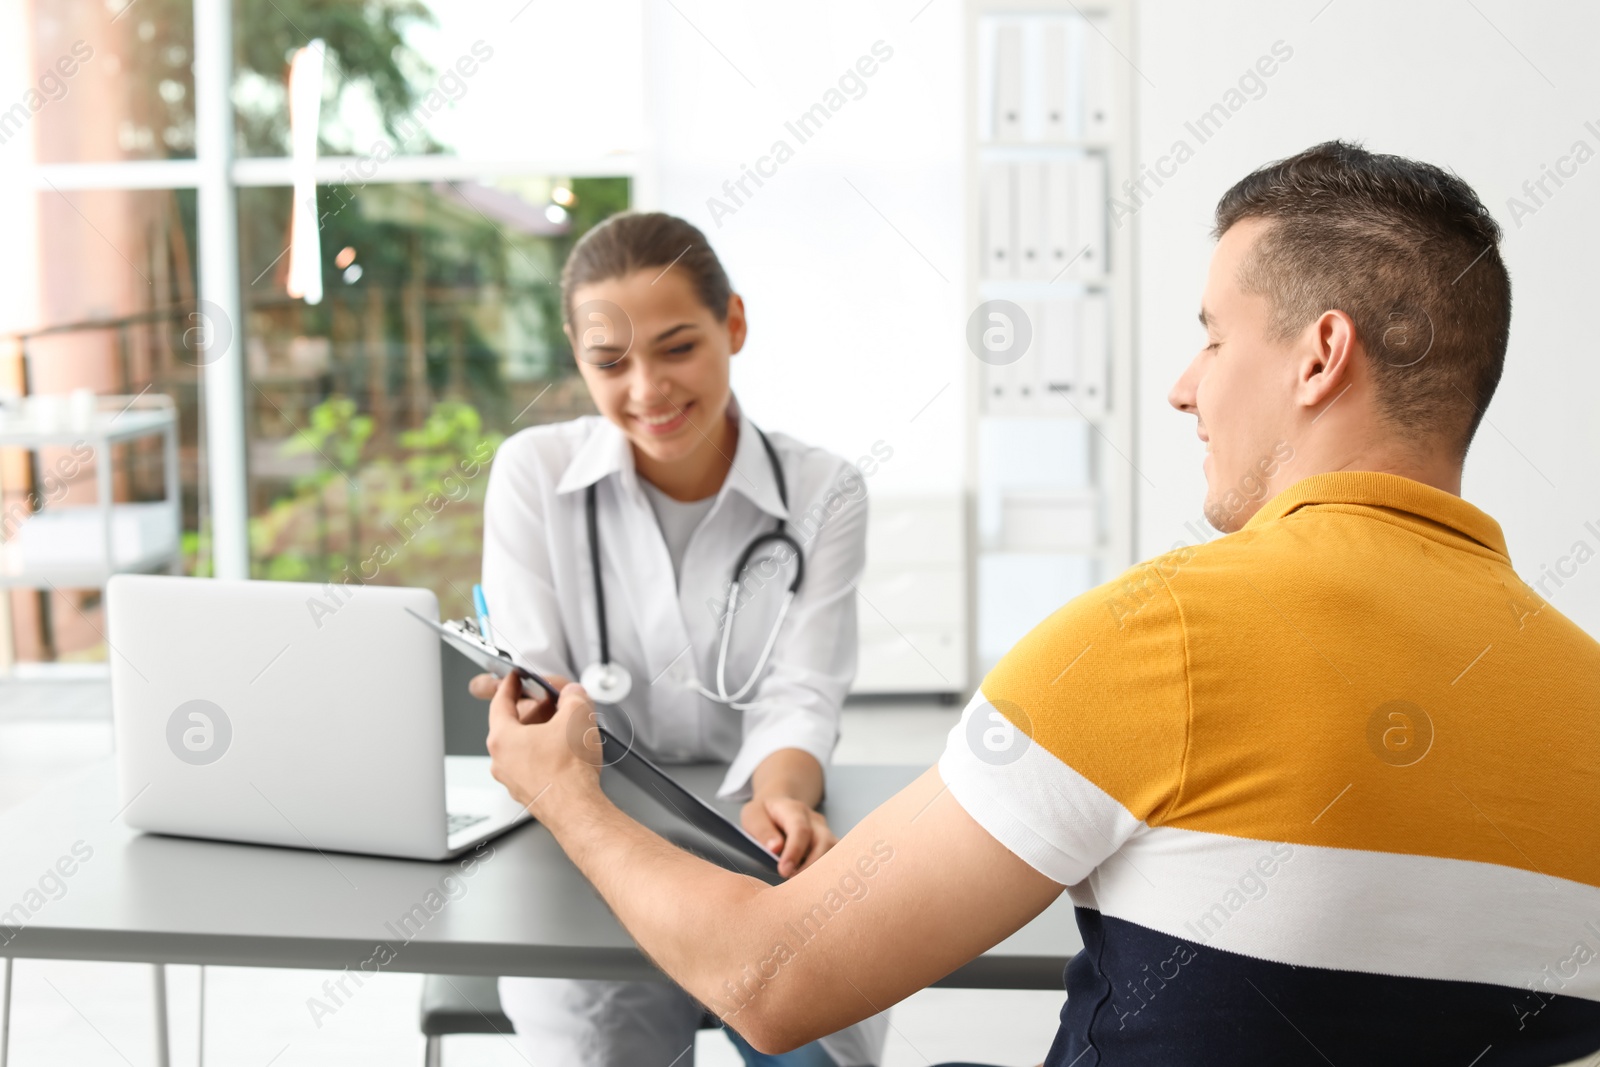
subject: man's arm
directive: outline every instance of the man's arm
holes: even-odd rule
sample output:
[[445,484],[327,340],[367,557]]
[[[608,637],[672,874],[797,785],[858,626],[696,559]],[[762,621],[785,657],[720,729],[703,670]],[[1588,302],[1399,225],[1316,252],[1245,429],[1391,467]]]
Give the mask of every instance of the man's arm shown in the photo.
[[517,722],[514,690],[508,681],[491,703],[489,744],[496,778],[548,828],[652,961],[762,1051],[784,1052],[881,1011],[981,954],[1038,915],[1063,889],[1002,846],[965,813],[932,768],[860,822],[831,850],[779,887],[731,873],[680,850],[623,814],[599,791],[599,739],[591,728],[593,707],[581,686],[567,686],[554,717],[528,726]]

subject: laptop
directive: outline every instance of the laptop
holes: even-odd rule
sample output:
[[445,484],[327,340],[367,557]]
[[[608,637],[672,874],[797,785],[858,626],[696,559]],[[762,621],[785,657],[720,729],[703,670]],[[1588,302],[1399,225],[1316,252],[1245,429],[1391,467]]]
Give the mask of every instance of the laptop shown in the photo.
[[488,757],[445,757],[439,638],[406,610],[437,620],[438,599],[426,589],[118,574],[109,580],[105,598],[117,769],[123,821],[131,828],[165,834],[427,860],[449,859],[526,820],[529,815],[496,784],[457,787],[446,780],[489,782]]

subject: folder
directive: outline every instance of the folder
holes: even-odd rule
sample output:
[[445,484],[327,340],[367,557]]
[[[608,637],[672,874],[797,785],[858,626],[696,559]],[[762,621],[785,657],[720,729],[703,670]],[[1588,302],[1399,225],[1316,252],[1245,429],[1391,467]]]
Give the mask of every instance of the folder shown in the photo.
[[1121,59],[1115,52],[1108,38],[1103,20],[1082,18],[1080,29],[1082,43],[1080,73],[1082,85],[1082,136],[1089,140],[1108,140],[1114,131],[1113,73]]
[[1080,399],[1075,401],[1086,418],[1098,418],[1104,416],[1110,405],[1108,381],[1110,358],[1109,302],[1105,294],[1088,294],[1077,300],[1078,344],[1076,361]]
[[1009,373],[1011,413],[1018,415],[1030,415],[1038,413],[1042,396],[1039,369],[1041,362],[1041,330],[1044,307],[1039,302],[1024,301],[1018,303],[1026,317],[1029,342],[1021,356],[1005,368]]
[[1015,364],[1004,365],[984,364],[984,415],[1005,417],[1020,414],[1021,409]]
[[1080,265],[1074,261],[1082,247],[1082,242],[1075,242],[1076,182],[1076,161],[1057,159],[1044,165],[1043,187],[1045,231],[1044,242],[1045,276],[1052,281],[1063,275],[1063,271]]
[[1075,298],[1051,300],[1044,306],[1039,334],[1041,358],[1038,367],[1040,413],[1061,416],[1076,415],[1081,405],[1080,376],[1078,366],[1081,343],[1079,320],[1079,301]]
[[1015,243],[1017,276],[1026,279],[1048,279],[1053,273],[1049,268],[1047,245],[1048,235],[1045,214],[1045,179],[1047,165],[1040,162],[1015,163],[1016,181]]
[[1022,26],[1017,23],[1002,23],[996,27],[994,51],[994,98],[993,134],[996,141],[1020,141],[1023,137],[1023,39]]
[[985,166],[982,184],[983,208],[982,217],[982,277],[990,279],[1008,279],[1016,276],[1015,256],[1014,195],[1014,165],[1003,162],[991,162]]
[[1038,385],[1040,306],[1032,302],[1018,302],[1026,322],[1011,323],[1013,334],[1019,344],[1024,333],[1028,338],[1028,344],[1016,358],[1004,364],[983,363],[983,410],[986,415],[1011,416],[1031,414],[1037,407],[1041,391]]
[[1068,96],[1067,92],[1068,46],[1067,22],[1060,20],[1053,20],[1044,25],[1042,32],[1041,75],[1042,95],[1040,112],[1041,136],[1046,141],[1063,141],[1071,135],[1067,120]]
[[1083,279],[1098,279],[1107,271],[1107,202],[1104,158],[1091,154],[1077,161],[1073,185],[1075,202],[1073,211],[1075,238],[1080,256],[1072,265],[1072,277]]

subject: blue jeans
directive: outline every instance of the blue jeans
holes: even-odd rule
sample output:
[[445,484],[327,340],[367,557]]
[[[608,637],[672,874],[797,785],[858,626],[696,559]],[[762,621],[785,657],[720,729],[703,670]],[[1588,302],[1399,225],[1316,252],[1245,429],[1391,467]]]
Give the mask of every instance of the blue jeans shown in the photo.
[[732,1028],[724,1026],[724,1031],[739,1052],[747,1067],[838,1067],[819,1042],[813,1042],[787,1053],[774,1055],[766,1054],[755,1050]]

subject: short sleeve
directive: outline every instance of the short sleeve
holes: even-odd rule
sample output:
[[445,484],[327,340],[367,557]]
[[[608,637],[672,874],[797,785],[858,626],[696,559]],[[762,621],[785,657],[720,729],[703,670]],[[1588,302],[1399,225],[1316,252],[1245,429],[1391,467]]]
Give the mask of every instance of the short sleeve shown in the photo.
[[1074,599],[1030,632],[990,672],[952,730],[938,765],[941,777],[957,801],[991,835],[1040,872],[1063,885],[1075,885],[1137,833],[1158,821],[1178,801],[1189,730],[1187,652],[1180,608],[1167,581],[1182,567],[1183,557],[1176,552],[1136,566],[1118,578]]

